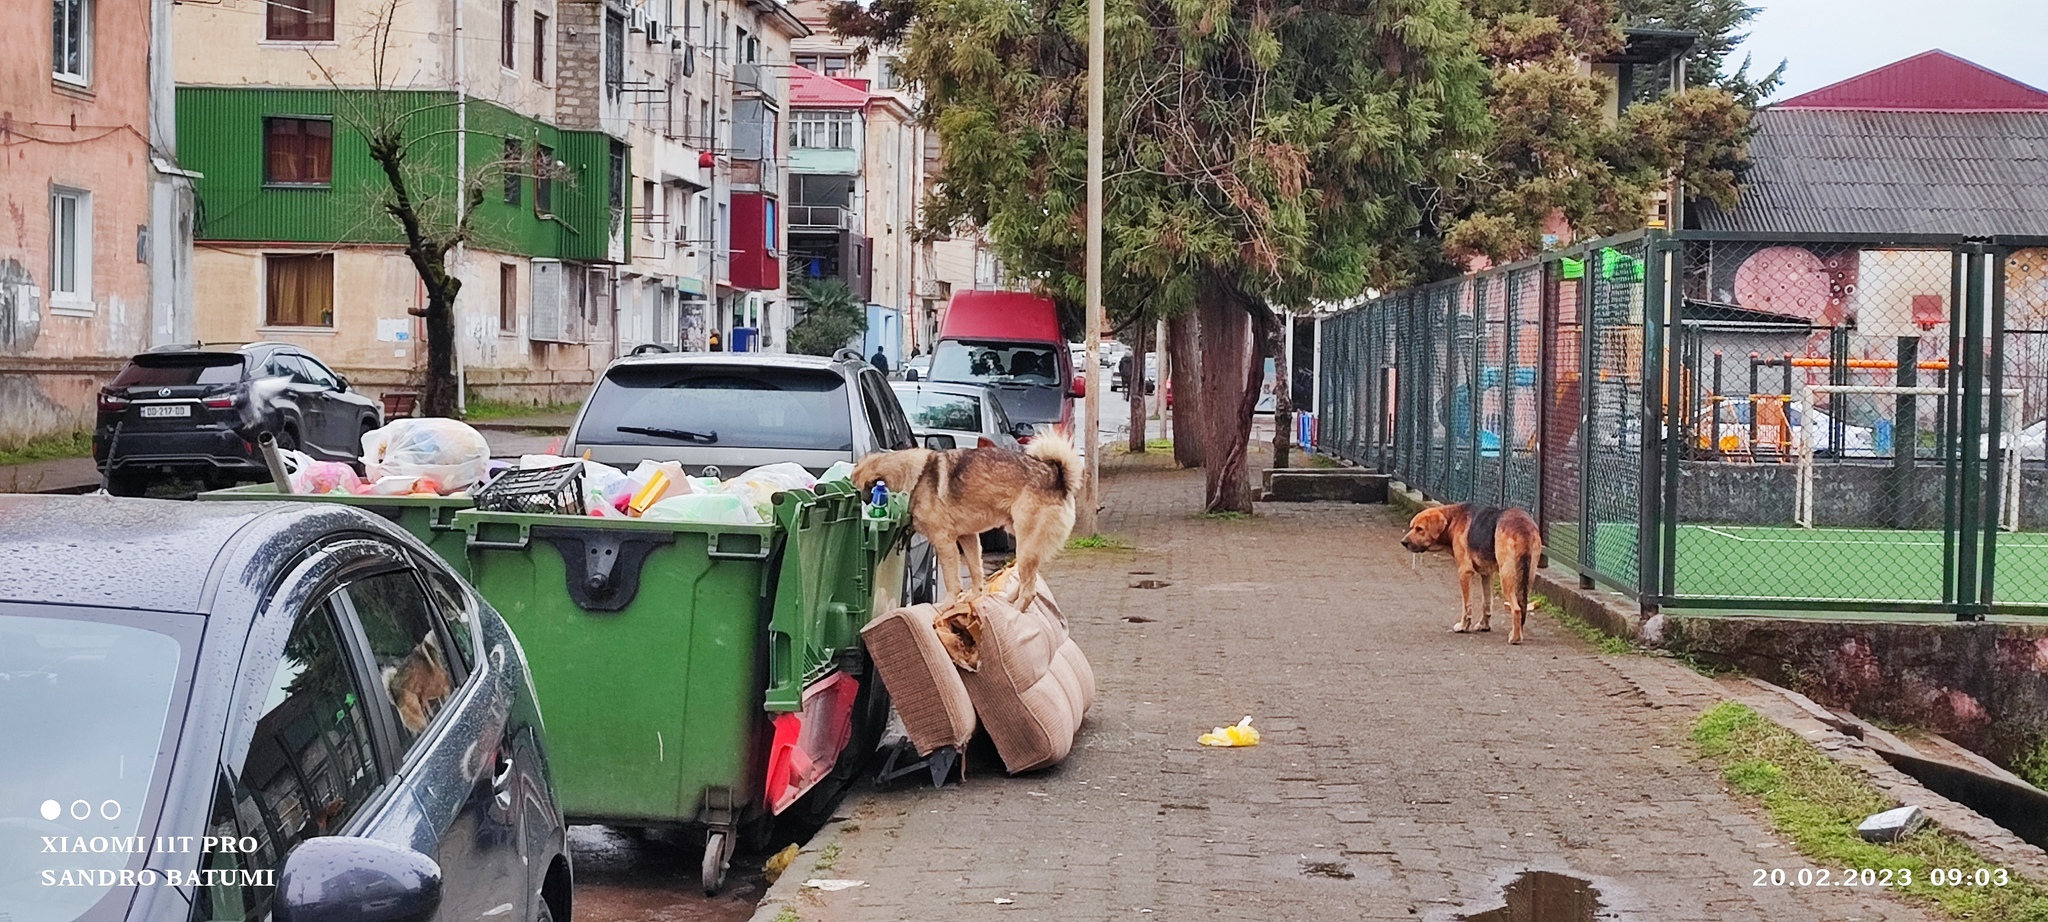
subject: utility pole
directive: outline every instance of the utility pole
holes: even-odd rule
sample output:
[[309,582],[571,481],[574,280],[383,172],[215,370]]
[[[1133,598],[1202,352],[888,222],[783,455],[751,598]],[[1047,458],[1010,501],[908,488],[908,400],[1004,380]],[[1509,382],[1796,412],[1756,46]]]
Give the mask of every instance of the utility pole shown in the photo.
[[1088,0],[1088,94],[1086,244],[1085,267],[1086,279],[1084,401],[1085,402],[1083,444],[1087,466],[1076,514],[1076,528],[1082,535],[1095,534],[1098,530],[1100,396],[1099,378],[1102,320],[1104,105],[1104,0]]

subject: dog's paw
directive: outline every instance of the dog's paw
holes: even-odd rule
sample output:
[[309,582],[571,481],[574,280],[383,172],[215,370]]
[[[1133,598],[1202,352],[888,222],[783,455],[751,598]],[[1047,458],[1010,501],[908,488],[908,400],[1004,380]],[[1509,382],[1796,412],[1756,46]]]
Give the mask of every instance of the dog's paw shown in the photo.
[[1456,633],[1460,634],[1470,632],[1470,629],[1462,622],[1453,625],[1450,629],[1450,633]]
[[1476,628],[1476,632],[1491,632],[1491,628],[1490,625],[1482,624]]

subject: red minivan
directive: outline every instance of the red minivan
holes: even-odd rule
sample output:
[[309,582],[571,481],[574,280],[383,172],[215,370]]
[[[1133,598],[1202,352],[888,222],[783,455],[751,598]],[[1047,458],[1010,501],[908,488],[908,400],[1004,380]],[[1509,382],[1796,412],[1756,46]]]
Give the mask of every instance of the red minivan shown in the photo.
[[1065,337],[1061,333],[1056,305],[1051,299],[1027,292],[975,290],[954,294],[943,320],[930,371],[933,381],[987,384],[999,390],[1004,410],[1014,422],[1031,427],[1052,426],[1071,439],[1073,428],[1073,398],[1083,397],[1083,382],[1075,373]]

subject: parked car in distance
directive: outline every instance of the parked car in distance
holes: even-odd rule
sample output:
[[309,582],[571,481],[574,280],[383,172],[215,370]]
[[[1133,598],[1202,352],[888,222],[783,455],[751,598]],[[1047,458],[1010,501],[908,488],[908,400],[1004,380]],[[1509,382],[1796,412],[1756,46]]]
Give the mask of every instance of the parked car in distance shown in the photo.
[[[16,794],[0,811],[0,906],[17,922],[345,919],[374,922],[568,921],[573,875],[541,722],[522,650],[497,613],[423,546],[375,516],[334,504],[191,503],[98,496],[0,496],[0,675],[19,679],[0,683],[0,738],[26,742],[0,761],[0,790]],[[51,841],[82,845],[50,854]],[[88,849],[87,842],[134,844]]]
[[1015,422],[1052,426],[1071,436],[1074,423],[1074,399],[1083,396],[1084,384],[1077,374],[1067,340],[1060,333],[1056,306],[1051,299],[1025,292],[995,291],[967,291],[956,294],[950,302],[934,352],[931,381],[994,385],[1000,390],[1005,408]]
[[1032,426],[1012,422],[1003,408],[999,392],[992,386],[927,382],[895,382],[892,386],[910,421],[919,443],[925,447],[943,450],[955,448],[995,447],[1016,451],[1033,436]]
[[630,469],[643,460],[676,461],[692,474],[727,478],[761,465],[794,461],[817,475],[839,461],[855,461],[871,452],[914,447],[913,431],[883,374],[849,352],[842,359],[767,353],[682,353],[635,356],[616,360],[599,379],[566,438],[563,453]]
[[928,353],[913,356],[904,362],[904,366],[899,374],[899,380],[914,382],[925,380],[929,380],[932,363],[932,356]]
[[297,449],[321,460],[355,462],[360,456],[362,435],[383,425],[382,404],[352,390],[347,379],[301,348],[281,343],[261,342],[226,351],[186,345],[161,347],[138,355],[99,393],[92,452],[110,494],[139,495],[152,483],[176,477],[197,478],[216,488],[269,476],[261,455],[241,431],[237,397],[255,380],[280,377],[288,382],[269,404],[275,415],[270,422],[280,447]]

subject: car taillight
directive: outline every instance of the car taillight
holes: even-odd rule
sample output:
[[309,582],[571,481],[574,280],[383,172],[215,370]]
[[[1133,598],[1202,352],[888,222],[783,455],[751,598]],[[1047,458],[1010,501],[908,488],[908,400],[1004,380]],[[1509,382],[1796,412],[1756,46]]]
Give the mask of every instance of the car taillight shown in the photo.
[[101,411],[110,412],[117,412],[126,408],[130,402],[127,398],[114,394],[102,392],[98,398],[98,407]]
[[233,397],[226,395],[206,397],[202,402],[206,408],[219,410],[232,409],[234,405]]
[[996,443],[991,439],[985,435],[978,438],[977,448],[993,448],[997,447]]
[[1020,446],[1032,444],[1035,436],[1030,436],[1019,436],[1017,440]]

